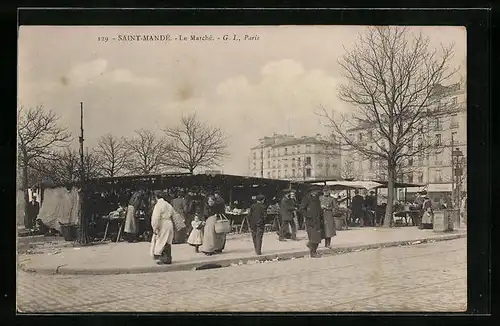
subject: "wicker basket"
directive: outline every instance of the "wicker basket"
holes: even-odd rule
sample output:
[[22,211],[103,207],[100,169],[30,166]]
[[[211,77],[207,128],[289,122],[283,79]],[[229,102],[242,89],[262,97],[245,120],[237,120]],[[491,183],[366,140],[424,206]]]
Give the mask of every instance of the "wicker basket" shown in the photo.
[[215,224],[215,232],[219,234],[224,233],[229,233],[231,230],[231,226],[230,221],[222,214],[218,216],[216,221]]

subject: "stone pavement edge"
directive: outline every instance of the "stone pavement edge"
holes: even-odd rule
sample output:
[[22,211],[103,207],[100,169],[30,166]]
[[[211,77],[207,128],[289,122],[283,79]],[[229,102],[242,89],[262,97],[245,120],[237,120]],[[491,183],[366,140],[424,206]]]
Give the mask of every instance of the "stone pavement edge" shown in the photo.
[[[298,241],[278,242],[275,232],[265,233],[263,241],[263,254],[258,256],[254,253],[252,240],[249,234],[230,234],[227,238],[226,248],[222,254],[213,256],[207,256],[195,253],[194,248],[186,244],[173,245],[172,251],[173,261],[172,265],[156,265],[155,261],[149,255],[149,243],[145,242],[135,243],[122,242],[118,243],[106,242],[84,247],[76,247],[69,243],[64,243],[59,247],[37,250],[31,254],[18,254],[18,266],[22,271],[44,274],[100,275],[121,274],[134,274],[175,271],[192,270],[208,264],[214,264],[221,267],[251,263],[268,260],[285,260],[308,256],[308,251],[306,247],[307,237],[305,231],[298,231]],[[337,231],[337,236],[332,239],[332,249],[320,247],[319,252],[324,255],[330,255],[386,247],[402,246],[430,242],[450,240],[467,237],[466,229],[461,229],[445,233],[440,233],[429,230],[420,230],[415,227],[406,227],[402,228],[362,228]]]

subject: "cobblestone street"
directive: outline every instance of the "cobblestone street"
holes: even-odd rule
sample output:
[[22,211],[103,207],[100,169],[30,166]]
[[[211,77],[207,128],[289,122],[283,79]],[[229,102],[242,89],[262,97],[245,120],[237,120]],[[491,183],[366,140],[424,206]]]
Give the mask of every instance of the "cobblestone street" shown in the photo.
[[199,271],[187,271],[145,274],[106,275],[98,276],[40,275],[18,272],[18,308],[23,312],[77,312],[156,311],[319,311],[329,312],[344,311],[465,311],[467,299],[466,252],[466,238],[455,240],[423,244],[406,247],[397,247],[365,251],[316,259],[306,258]]

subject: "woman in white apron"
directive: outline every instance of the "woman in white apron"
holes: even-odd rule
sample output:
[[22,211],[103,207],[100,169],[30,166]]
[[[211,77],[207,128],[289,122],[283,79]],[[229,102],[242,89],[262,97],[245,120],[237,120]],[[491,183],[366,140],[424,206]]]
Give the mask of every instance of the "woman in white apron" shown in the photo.
[[151,242],[150,253],[157,262],[157,264],[172,264],[171,247],[174,235],[174,226],[172,221],[172,217],[174,213],[174,209],[165,199],[166,196],[164,192],[156,191],[155,193],[156,201],[151,218],[151,223],[153,234]]

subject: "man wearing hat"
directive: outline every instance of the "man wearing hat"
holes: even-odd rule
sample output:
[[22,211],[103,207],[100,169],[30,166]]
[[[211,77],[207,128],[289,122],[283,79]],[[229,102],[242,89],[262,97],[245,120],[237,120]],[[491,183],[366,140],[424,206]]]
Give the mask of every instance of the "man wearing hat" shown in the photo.
[[320,199],[321,207],[323,211],[324,232],[325,242],[325,247],[330,248],[331,242],[331,238],[336,235],[336,231],[335,224],[334,215],[338,210],[338,205],[336,199],[330,195],[330,190],[327,186],[323,190],[323,195],[321,195],[319,199]]
[[265,197],[262,195],[258,195],[256,198],[256,202],[252,204],[249,210],[248,216],[248,220],[252,236],[255,252],[257,255],[261,255],[262,240],[263,238],[265,222],[267,214],[267,209],[264,203]]
[[309,241],[307,245],[310,251],[310,257],[315,258],[321,257],[317,252],[318,246],[322,239],[322,231],[323,227],[322,222],[322,212],[321,203],[319,199],[319,189],[313,188],[308,195],[303,198],[301,205],[301,209],[305,217],[306,225],[306,230],[308,235]]
[[360,226],[364,226],[364,213],[363,209],[364,201],[363,197],[359,194],[359,190],[355,189],[357,190],[354,191],[355,195],[352,200],[351,205],[351,209],[353,216],[354,221],[359,220],[360,224]]
[[290,198],[290,191],[286,191],[286,192],[281,201],[280,206],[280,211],[282,220],[281,225],[279,237],[279,241],[285,241],[285,230],[291,229],[291,239],[296,241],[296,227],[293,221],[295,208],[295,204],[294,200]]

